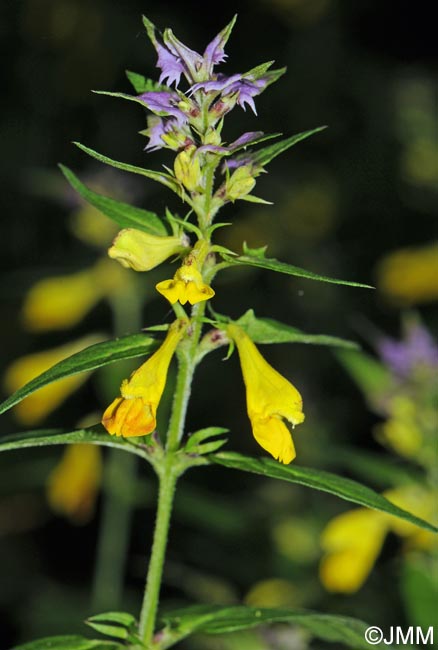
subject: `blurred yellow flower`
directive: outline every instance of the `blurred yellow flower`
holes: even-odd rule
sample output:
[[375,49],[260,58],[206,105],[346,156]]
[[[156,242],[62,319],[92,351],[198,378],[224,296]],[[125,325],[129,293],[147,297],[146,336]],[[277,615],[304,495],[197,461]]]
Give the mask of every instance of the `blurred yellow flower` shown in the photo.
[[413,305],[438,299],[438,244],[432,244],[422,247],[401,249],[387,255],[379,264],[377,268],[377,286],[387,297],[402,305]]
[[282,463],[289,464],[295,457],[296,453],[291,435],[283,420],[287,420],[293,427],[304,421],[304,415],[302,411],[302,399],[300,394],[294,386],[266,362],[252,341],[241,328],[231,323],[227,328],[227,333],[236,344],[239,354],[243,376],[246,388],[247,406],[248,415],[252,425],[253,434],[259,445]]
[[181,319],[171,324],[166,338],[160,347],[145,363],[132,373],[129,379],[125,379],[121,385],[121,397],[116,398],[106,409],[102,418],[102,423],[111,435],[130,437],[151,434],[156,428],[156,413],[166,382],[168,369],[173,355],[179,342],[185,333],[188,322]]
[[214,290],[204,282],[195,256],[190,254],[185,259],[182,265],[176,272],[173,279],[160,282],[156,286],[157,291],[163,295],[172,305],[179,301],[183,306],[187,301],[192,305],[212,298],[215,294]]
[[[70,229],[76,237],[87,244],[91,244],[100,248],[107,247],[116,234],[118,228],[115,223],[96,208],[87,203],[72,214],[70,220]],[[103,193],[108,192],[108,188],[102,188]]]
[[[390,531],[407,539],[409,548],[430,548],[433,542],[433,534],[423,530],[412,524],[381,512],[362,508],[343,513],[331,520],[322,533],[321,544],[325,554],[320,564],[320,579],[326,589],[333,592],[352,593],[361,588],[371,571],[382,548],[386,536]],[[411,485],[386,491],[384,495],[388,500],[402,508],[415,512],[417,516],[432,520],[434,513],[434,495],[426,489]]]
[[136,271],[149,271],[160,264],[173,255],[176,255],[186,248],[188,244],[187,238],[182,236],[155,236],[145,232],[130,228],[120,230],[108,251],[109,257],[118,261],[123,267],[132,269]]
[[300,593],[291,582],[283,579],[275,578],[260,581],[253,585],[245,597],[245,604],[251,607],[295,607],[300,605]]
[[47,493],[49,503],[54,511],[67,516],[79,524],[84,523],[90,519],[94,510],[96,496],[101,482],[102,474],[102,460],[99,446],[80,444],[68,446],[61,460],[48,478]]
[[407,458],[416,458],[421,450],[423,443],[423,435],[420,426],[420,420],[417,406],[413,400],[403,395],[396,395],[390,401],[388,409],[390,416],[384,423],[376,426],[375,431],[377,440],[382,443],[390,447],[400,455]]
[[22,310],[22,317],[26,328],[31,331],[41,331],[57,329],[65,329],[75,325],[81,321],[92,307],[104,297],[121,289],[121,269],[112,264],[109,260],[103,259],[91,268],[66,276],[57,276],[39,280],[29,291],[24,302]]
[[[62,360],[101,340],[99,335],[89,335],[78,340],[52,349],[27,355],[15,360],[7,369],[5,374],[4,383],[7,390],[12,393],[37,376]],[[85,382],[91,372],[85,372],[71,376],[48,385],[32,394],[14,407],[14,412],[18,420],[26,425],[33,425],[37,424],[62,403],[65,399]]]

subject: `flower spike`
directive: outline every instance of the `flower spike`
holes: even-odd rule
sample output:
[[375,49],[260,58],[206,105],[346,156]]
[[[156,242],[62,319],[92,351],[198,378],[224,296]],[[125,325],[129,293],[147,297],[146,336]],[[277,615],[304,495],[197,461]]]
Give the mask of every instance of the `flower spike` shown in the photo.
[[121,397],[117,397],[106,409],[102,418],[102,424],[111,435],[128,437],[148,435],[156,429],[156,412],[165,387],[169,365],[178,344],[187,329],[188,320],[180,319],[170,325],[166,338],[160,347],[145,363],[132,373],[129,379],[125,379],[121,385]]
[[284,418],[293,426],[303,422],[302,399],[296,388],[279,373],[267,363],[247,334],[235,324],[229,324],[226,329],[228,335],[235,343],[238,350],[246,391],[248,416],[251,422],[254,436],[259,445],[284,464],[288,464],[295,458],[296,454],[291,434],[283,421]]

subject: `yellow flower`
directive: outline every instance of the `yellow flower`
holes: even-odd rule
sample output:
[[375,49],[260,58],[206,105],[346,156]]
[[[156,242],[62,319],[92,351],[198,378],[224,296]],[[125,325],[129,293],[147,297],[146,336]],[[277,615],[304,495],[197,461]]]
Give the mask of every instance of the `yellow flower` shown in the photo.
[[[99,247],[97,248],[107,247],[116,234],[117,230],[117,225],[96,208],[88,204],[85,204],[72,214],[70,220],[70,229],[77,238],[84,242]],[[101,189],[104,193],[109,192],[109,188],[96,188],[95,192]]]
[[243,376],[246,388],[247,410],[252,426],[253,434],[257,442],[276,459],[283,463],[288,464],[294,459],[296,454],[291,435],[283,420],[287,420],[293,427],[304,421],[304,415],[302,411],[302,397],[295,387],[267,363],[251,340],[242,329],[234,324],[229,324],[226,331],[236,344],[239,354]]
[[25,325],[28,330],[37,332],[55,329],[66,329],[79,323],[92,307],[104,297],[120,290],[126,286],[126,278],[121,278],[124,274],[121,269],[106,259],[100,259],[96,265],[88,269],[66,276],[57,276],[41,280],[32,286],[26,297],[22,310],[22,317]]
[[[384,513],[364,508],[359,508],[342,514],[331,520],[322,533],[321,544],[325,553],[320,566],[320,579],[327,590],[335,592],[352,593],[356,591],[363,585],[371,571],[381,551],[385,537],[391,531],[408,540],[411,547],[422,548],[429,548],[433,541],[433,534],[423,530],[410,523]],[[433,515],[434,499],[431,493],[416,486],[410,485],[386,491],[384,495],[389,501],[426,519],[431,520]]]
[[301,605],[300,598],[300,593],[289,580],[274,578],[258,581],[251,587],[244,600],[246,605],[253,607],[296,607]]
[[163,262],[171,256],[180,253],[183,249],[187,247],[187,238],[180,236],[155,236],[139,230],[128,228],[120,231],[117,235],[108,251],[109,257],[117,260],[120,264],[126,268],[130,268],[136,271],[149,271]]
[[92,515],[94,510],[96,495],[100,485],[102,474],[102,461],[99,446],[80,444],[76,444],[67,447],[61,461],[49,476],[47,488],[47,495],[50,506],[57,512],[67,516],[77,523],[85,523]]
[[93,281],[92,268],[67,276],[57,276],[41,280],[34,285],[27,294],[23,307],[22,314],[23,320],[27,329],[33,331],[41,331],[53,329],[62,329],[67,328],[78,323],[86,314],[102,297],[101,287]]
[[215,294],[214,290],[208,285],[204,283],[199,267],[199,263],[195,252],[191,252],[186,258],[171,280],[164,280],[156,285],[156,290],[161,293],[172,305],[179,301],[183,306],[187,301],[192,305],[212,298]]
[[379,289],[390,298],[399,303],[409,305],[436,300],[438,296],[438,245],[434,244],[423,247],[400,249],[386,256],[380,263],[377,269],[377,284]]
[[107,408],[103,414],[102,423],[110,434],[124,437],[141,436],[152,433],[156,428],[156,412],[165,387],[168,369],[173,355],[179,342],[184,334],[188,324],[186,320],[177,320],[170,326],[167,336],[160,348],[143,364],[126,379],[121,384],[121,397],[117,397]]
[[390,447],[399,454],[407,458],[417,458],[424,444],[424,438],[420,424],[421,423],[419,409],[413,400],[403,395],[395,395],[391,400],[389,406],[390,417],[382,424],[375,426],[376,437],[378,441]]
[[[75,353],[101,340],[101,336],[91,335],[75,342],[66,344],[53,349],[24,356],[14,361],[7,369],[4,381],[6,389],[12,393],[58,362]],[[24,424],[29,425],[37,424],[56,408],[72,393],[86,381],[90,373],[85,372],[65,378],[46,386],[32,394],[14,407],[14,411],[18,420]]]

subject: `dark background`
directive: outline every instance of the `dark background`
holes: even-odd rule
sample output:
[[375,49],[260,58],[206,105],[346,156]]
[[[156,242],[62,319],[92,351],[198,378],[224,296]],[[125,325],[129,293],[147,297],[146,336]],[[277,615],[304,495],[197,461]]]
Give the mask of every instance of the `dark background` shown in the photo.
[[[3,275],[1,333],[5,365],[17,356],[62,342],[63,334],[29,335],[20,328],[19,309],[27,289],[38,278],[92,265],[97,253],[73,237],[67,225],[68,204],[54,201],[40,179],[61,161],[80,174],[97,168],[70,143],[76,139],[115,159],[153,168],[172,160],[166,153],[146,154],[138,132],[145,127],[144,111],[133,104],[91,94],[91,89],[131,92],[124,73],[127,68],[156,79],[155,54],[140,21],[143,12],[160,28],[170,26],[182,41],[200,52],[237,11],[239,18],[227,47],[225,72],[244,71],[271,58],[289,69],[284,77],[256,100],[258,117],[236,108],[226,123],[225,138],[230,140],[242,132],[259,129],[288,135],[324,124],[330,127],[276,159],[257,185],[256,194],[274,202],[274,206],[254,206],[242,202],[224,210],[223,220],[236,222],[235,229],[220,234],[224,244],[238,250],[244,239],[253,247],[268,243],[268,254],[323,274],[374,284],[376,263],[388,252],[400,247],[428,243],[436,236],[436,190],[424,165],[437,166],[437,159],[409,157],[421,139],[436,140],[436,30],[429,3],[316,0],[258,0],[216,3],[95,0],[2,0],[0,25],[4,78],[2,86],[1,161],[3,239],[0,259]],[[297,603],[327,612],[352,614],[378,625],[380,617],[404,618],[397,594],[376,597],[391,577],[385,566],[355,598],[328,598],[318,585],[315,570],[278,559],[267,540],[272,503],[297,514],[310,510],[318,521],[328,519],[323,507],[337,512],[333,499],[288,488],[272,497],[261,481],[215,469],[190,476],[176,513],[166,585],[167,598],[202,600],[206,594],[194,586],[201,573],[218,580],[218,603],[225,592],[238,602],[254,583],[268,576],[285,576],[309,589]],[[83,630],[80,621],[86,614],[99,518],[80,528],[44,511],[44,468],[35,486],[28,488],[19,467],[56,460],[58,452],[12,455],[1,464],[9,478],[15,468],[14,480],[2,479],[4,518],[9,522],[0,541],[5,644],[47,634]],[[306,330],[359,339],[366,347],[375,328],[397,336],[401,309],[379,292],[317,283],[266,273],[230,272],[217,282],[216,310],[237,317],[252,306],[260,316],[271,316]],[[323,464],[331,440],[375,449],[370,430],[375,418],[330,352],[316,347],[265,348],[267,358],[298,385],[305,399],[307,422],[295,434],[299,462]],[[216,352],[200,370],[189,415],[189,431],[207,425],[227,425],[233,432],[228,449],[259,453],[249,431],[236,358],[224,365]],[[153,521],[153,508],[136,512],[123,609],[136,612],[140,601],[144,555]],[[73,425],[79,414],[99,407],[98,392],[92,386],[81,390],[45,422],[50,426]],[[138,204],[162,214],[166,205],[177,208],[172,197],[148,181],[137,180]],[[108,326],[109,309],[102,304],[75,331],[75,335]],[[144,311],[145,326],[167,319],[167,308],[158,296]],[[438,321],[433,303],[418,307],[431,328]],[[214,524],[203,518],[210,498],[218,509]],[[3,417],[2,432],[19,429],[12,417]],[[234,514],[247,509],[249,519],[239,526]],[[153,494],[152,475],[146,479]],[[373,600],[373,616],[367,613]]]

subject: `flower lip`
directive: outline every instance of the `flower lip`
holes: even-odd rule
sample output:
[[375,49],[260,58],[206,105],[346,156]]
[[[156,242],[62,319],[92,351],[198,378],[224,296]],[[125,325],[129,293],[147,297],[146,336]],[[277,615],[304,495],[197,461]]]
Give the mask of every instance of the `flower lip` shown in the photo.
[[258,443],[275,458],[286,464],[290,463],[295,456],[295,450],[290,432],[283,420],[288,421],[293,427],[304,421],[304,414],[302,410],[302,398],[297,389],[284,377],[268,364],[244,330],[232,322],[226,328],[228,336],[234,340],[238,350],[246,391],[248,415],[252,425],[253,434]]

